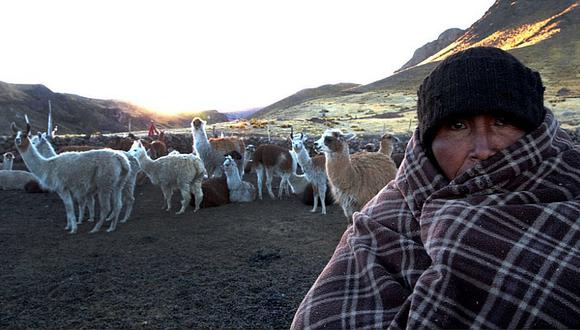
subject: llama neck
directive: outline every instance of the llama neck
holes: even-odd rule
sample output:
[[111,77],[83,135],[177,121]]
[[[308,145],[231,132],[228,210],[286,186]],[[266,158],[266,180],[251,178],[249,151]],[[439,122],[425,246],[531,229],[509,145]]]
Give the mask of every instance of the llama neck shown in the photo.
[[194,141],[194,145],[199,153],[203,153],[210,149],[211,148],[205,129],[201,128],[202,129],[195,130],[193,135]]
[[346,185],[347,181],[344,179],[350,180],[355,178],[354,171],[348,151],[348,147],[345,151],[337,153],[335,152],[326,153],[326,172],[329,179],[331,183],[339,188]]
[[393,150],[393,146],[391,143],[381,142],[380,145],[379,152],[385,154],[390,157],[392,154]]
[[237,167],[233,166],[230,170],[226,170],[225,173],[226,173],[226,177],[227,185],[229,189],[237,189],[241,184],[241,178],[238,171]]
[[151,159],[145,150],[141,150],[139,154],[139,158],[138,158],[140,165],[144,172],[149,173],[151,173],[152,169],[153,166],[155,161]]
[[51,143],[45,139],[44,138],[38,146],[38,149],[39,153],[43,155],[44,157],[48,158],[56,156],[56,153]]
[[33,144],[29,143],[28,148],[23,152],[19,149],[18,149],[26,166],[32,173],[43,181],[46,176],[49,169],[49,166],[47,162],[47,159],[42,156],[38,151]]
[[300,152],[296,153],[297,159],[297,161],[302,168],[302,169],[306,171],[312,169],[313,167],[312,160],[305,148],[301,148]]
[[3,163],[3,165],[2,169],[5,170],[12,170],[13,166],[13,160],[11,159],[5,159]]

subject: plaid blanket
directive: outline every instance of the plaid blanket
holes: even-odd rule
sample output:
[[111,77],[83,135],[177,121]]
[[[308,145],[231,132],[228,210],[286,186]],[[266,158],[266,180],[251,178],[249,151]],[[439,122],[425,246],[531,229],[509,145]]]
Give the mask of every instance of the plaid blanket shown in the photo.
[[292,328],[509,328],[580,328],[580,149],[559,126],[552,114],[548,114],[540,127],[504,150],[477,165],[450,182],[439,173],[428,159],[417,141],[417,132],[408,144],[404,160],[395,179],[390,183],[358,213],[353,216],[353,224],[344,234],[330,261],[305,297],[294,318]]

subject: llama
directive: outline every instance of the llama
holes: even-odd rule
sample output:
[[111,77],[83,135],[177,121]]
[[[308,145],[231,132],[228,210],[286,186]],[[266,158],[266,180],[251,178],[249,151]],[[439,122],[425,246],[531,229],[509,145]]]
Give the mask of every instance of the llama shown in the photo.
[[176,214],[180,214],[184,213],[187,205],[191,199],[191,192],[195,197],[195,212],[200,209],[200,204],[203,198],[202,183],[204,176],[206,176],[206,171],[200,158],[192,154],[181,154],[164,156],[154,160],[151,159],[140,141],[135,141],[129,152],[139,160],[142,169],[154,185],[159,185],[165,198],[165,204],[164,209],[170,212],[171,206],[171,200],[174,190],[179,189],[182,197],[181,208]]
[[[191,126],[194,144],[193,146],[194,152],[202,159],[209,176],[221,176],[221,167],[224,160],[224,155],[234,151],[238,152],[243,157],[245,146],[244,142],[240,139],[233,137],[212,138],[208,139],[205,129],[206,122],[197,117],[192,120]],[[241,174],[243,177],[244,169],[244,158],[238,163],[238,167]]]
[[[40,154],[41,155],[46,158],[50,158],[56,156],[57,154],[54,148],[50,142],[48,136],[46,132],[40,133],[38,135],[31,138],[31,142],[37,149]],[[78,206],[78,213],[77,224],[82,224],[86,207],[89,211],[89,216],[88,221],[93,222],[95,218],[95,196],[90,194],[86,199],[80,200],[74,199]]]
[[43,186],[57,193],[64,203],[67,215],[67,225],[64,230],[70,229],[70,233],[76,233],[77,227],[73,200],[83,200],[91,195],[98,194],[100,207],[100,220],[90,232],[94,233],[99,230],[108,214],[112,223],[107,231],[110,232],[115,230],[122,205],[121,196],[121,189],[125,185],[130,167],[127,157],[121,153],[111,150],[96,150],[82,153],[76,152],[67,152],[47,159],[40,154],[35,146],[31,144],[28,136],[31,124],[27,123],[26,132],[16,131],[15,145],[26,165],[29,169],[39,180]]
[[12,152],[7,152],[3,154],[3,159],[2,170],[8,170],[8,171],[13,169],[13,165],[14,155]]
[[229,192],[229,198],[231,202],[251,202],[255,200],[256,194],[256,189],[253,184],[242,180],[237,165],[232,157],[228,155],[225,159],[223,166],[223,171],[225,172],[227,179],[227,184]]
[[[354,133],[344,135],[339,129],[327,129],[319,140],[315,141],[315,150],[324,152],[326,159],[326,170],[334,199],[340,204],[349,223],[354,212],[359,210],[389,182],[394,179],[397,169],[395,163],[386,153],[388,149],[378,152],[362,152],[351,155],[349,153],[348,141],[355,137]],[[384,138],[385,147],[393,140],[389,138]]]
[[243,163],[244,173],[251,173],[253,165],[252,162],[253,154],[254,154],[256,150],[256,146],[252,144],[248,144],[245,149],[243,158],[244,162]]
[[295,193],[295,188],[291,182],[290,178],[295,175],[297,164],[296,160],[291,154],[289,150],[279,146],[271,144],[262,144],[257,147],[251,159],[257,174],[258,195],[259,199],[262,199],[262,191],[264,171],[266,172],[266,186],[269,194],[272,199],[275,199],[275,195],[273,194],[271,185],[272,183],[273,176],[276,175],[281,177],[278,194],[278,198],[282,198],[284,191],[289,195],[288,186],[294,195]]
[[148,148],[148,151],[149,155],[152,159],[156,159],[160,157],[165,156],[168,154],[165,139],[164,131],[161,131],[158,136],[157,140],[151,142]]
[[0,170],[0,190],[26,190],[27,185],[31,182],[37,183],[38,179],[31,173],[27,171],[15,170]]
[[304,144],[307,139],[306,135],[300,132],[300,136],[291,134],[291,139],[292,147],[297,159],[298,163],[301,167],[307,180],[312,184],[313,192],[314,196],[312,212],[316,212],[318,205],[318,198],[321,202],[321,213],[326,215],[326,204],[327,178],[325,164],[326,161],[324,155],[317,155],[311,158]]

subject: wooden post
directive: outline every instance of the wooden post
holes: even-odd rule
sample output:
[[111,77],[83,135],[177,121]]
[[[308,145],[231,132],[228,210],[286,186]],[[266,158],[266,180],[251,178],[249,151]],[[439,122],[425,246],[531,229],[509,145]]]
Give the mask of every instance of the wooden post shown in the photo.
[[51,100],[48,100],[48,116],[47,131],[47,135],[49,140],[52,140],[53,134],[53,130],[52,128],[53,124],[52,119],[52,115]]

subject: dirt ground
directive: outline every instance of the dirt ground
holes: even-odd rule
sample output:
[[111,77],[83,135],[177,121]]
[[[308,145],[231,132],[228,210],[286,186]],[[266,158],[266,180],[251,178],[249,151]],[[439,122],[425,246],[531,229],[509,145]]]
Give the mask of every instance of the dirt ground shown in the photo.
[[[173,211],[169,214],[162,210],[161,189],[148,183],[137,188],[134,212],[128,223],[120,225],[114,233],[105,233],[106,227],[96,234],[88,234],[94,223],[82,223],[77,234],[72,235],[63,230],[66,223],[64,205],[55,193],[31,194],[18,191],[0,191],[0,328],[185,328],[288,328],[300,302],[327,262],[346,227],[346,221],[339,206],[331,205],[326,216],[309,212],[311,207],[301,203],[298,197],[275,200],[266,199],[247,204],[230,204],[214,208],[202,209],[195,214],[191,208],[183,215],[175,215],[179,205],[178,194],[174,195]],[[249,179],[255,182],[255,175]]]

